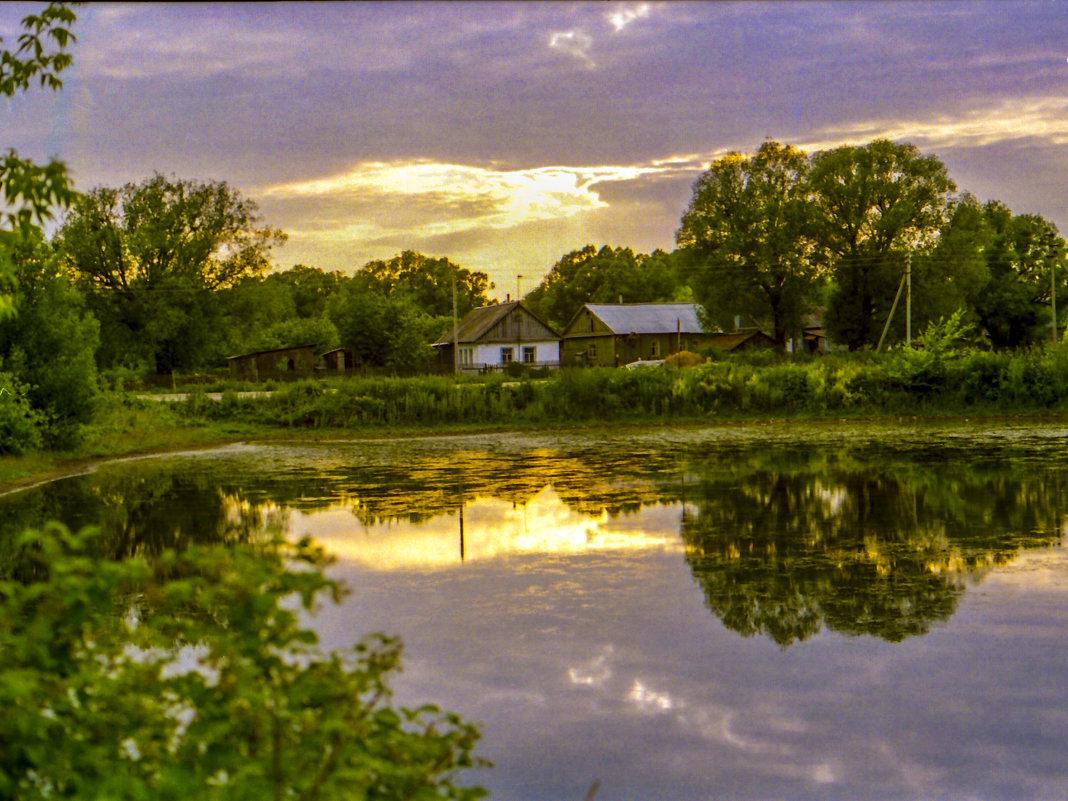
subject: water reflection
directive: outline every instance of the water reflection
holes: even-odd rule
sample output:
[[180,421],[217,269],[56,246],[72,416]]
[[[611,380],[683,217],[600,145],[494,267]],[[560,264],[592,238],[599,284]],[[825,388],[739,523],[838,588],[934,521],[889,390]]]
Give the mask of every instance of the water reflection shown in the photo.
[[182,548],[192,544],[246,542],[284,524],[275,505],[247,501],[242,493],[222,488],[214,471],[204,471],[180,462],[145,460],[134,465],[114,465],[95,474],[59,481],[0,499],[0,557],[19,530],[37,527],[50,520],[61,520],[73,529],[89,525],[99,526],[107,535],[99,540],[115,558],[144,553],[158,553],[169,548]]
[[241,542],[274,527],[293,535],[311,534],[342,558],[374,571],[438,570],[516,556],[680,549],[708,607],[729,629],[743,635],[765,635],[784,647],[827,630],[899,642],[951,617],[966,586],[1025,550],[1059,542],[1065,506],[1066,473],[1056,459],[1037,456],[1035,450],[967,449],[951,438],[937,446],[887,439],[816,443],[794,439],[772,448],[750,438],[731,441],[633,437],[593,441],[573,436],[539,442],[521,438],[312,446],[247,447],[193,456],[113,464],[99,471],[0,499],[0,549],[15,530],[57,518],[73,526],[101,524],[116,556],[200,542]]
[[347,505],[296,513],[289,521],[293,533],[311,533],[334,554],[373,570],[447,569],[471,561],[486,561],[510,556],[568,554],[655,548],[681,550],[679,538],[680,504],[655,504],[620,516],[603,509],[595,516],[567,505],[551,484],[521,502],[492,497],[454,497],[452,511],[424,515],[419,525],[366,513],[361,499]]
[[687,547],[687,559],[711,609],[729,628],[744,635],[765,634],[782,646],[807,639],[825,628],[853,635],[869,634],[893,641],[928,632],[932,623],[949,618],[968,580],[977,581],[992,567],[1006,564],[1025,548],[1047,547],[1059,541],[1065,498],[1064,474],[1059,470],[1036,474],[948,463],[926,463],[885,452],[876,464],[858,464],[856,454],[792,454],[790,470],[772,469],[767,455],[752,455],[743,482],[714,468],[687,494],[694,512],[685,516],[681,532]]
[[599,796],[619,801],[789,798],[795,801],[1009,800],[1068,798],[1063,749],[1068,733],[1063,687],[1068,678],[1068,549],[1040,547],[1062,540],[1068,479],[1062,445],[1067,432],[1037,427],[991,431],[834,429],[661,430],[607,435],[502,435],[421,441],[252,447],[108,465],[98,472],[0,498],[0,559],[13,531],[55,517],[74,525],[103,522],[115,555],[255,537],[271,524],[293,536],[311,533],[340,556],[335,569],[353,590],[340,607],[327,609],[314,621],[326,647],[345,647],[368,631],[387,630],[406,642],[405,670],[395,686],[400,703],[433,702],[486,724],[483,754],[498,766],[480,779],[497,798],[548,801],[581,797],[600,778]]

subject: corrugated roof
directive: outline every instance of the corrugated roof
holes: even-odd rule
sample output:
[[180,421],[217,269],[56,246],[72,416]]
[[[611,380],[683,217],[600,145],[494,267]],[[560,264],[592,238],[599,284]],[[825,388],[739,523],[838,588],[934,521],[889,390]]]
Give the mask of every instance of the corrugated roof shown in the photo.
[[450,331],[440,338],[434,345],[442,345],[451,344],[457,340],[461,343],[476,341],[487,331],[520,304],[519,300],[502,303],[475,309],[468,313],[459,323],[454,331]]
[[647,334],[673,333],[698,334],[705,333],[697,312],[697,305],[692,303],[651,303],[647,304],[586,304],[586,308],[605,324],[614,334],[625,335],[630,333]]
[[758,330],[748,330],[729,333],[720,333],[712,335],[708,343],[710,346],[729,351],[733,351],[749,341],[754,339],[774,345],[774,341],[764,333]]
[[314,343],[301,345],[290,346],[275,348],[227,357],[227,360],[246,358],[285,351],[311,349],[313,350],[318,346]]

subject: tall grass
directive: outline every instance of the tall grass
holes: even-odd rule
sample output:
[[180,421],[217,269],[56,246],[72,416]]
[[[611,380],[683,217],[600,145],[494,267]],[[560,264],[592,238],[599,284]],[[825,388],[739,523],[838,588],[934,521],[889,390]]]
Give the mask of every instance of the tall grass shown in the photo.
[[287,427],[336,428],[376,428],[518,423],[541,424],[628,420],[703,419],[722,417],[876,415],[1068,410],[1068,349],[1052,348],[1009,354],[982,352],[944,353],[908,349],[889,354],[834,354],[822,357],[785,357],[761,363],[730,359],[679,370],[651,368],[641,370],[567,369],[540,380],[496,376],[478,380],[439,376],[408,378],[353,378],[324,381],[308,380],[279,385],[268,397],[248,398],[226,390],[220,403],[195,392],[178,410],[187,417]]

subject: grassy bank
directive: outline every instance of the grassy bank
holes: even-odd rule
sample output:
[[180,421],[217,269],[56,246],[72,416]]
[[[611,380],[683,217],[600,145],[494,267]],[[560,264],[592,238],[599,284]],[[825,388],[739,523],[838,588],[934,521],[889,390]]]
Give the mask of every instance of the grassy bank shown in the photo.
[[221,400],[210,399],[203,386],[186,387],[189,399],[172,404],[141,400],[133,393],[113,392],[103,395],[81,446],[66,453],[40,452],[0,459],[0,486],[11,486],[27,479],[71,471],[100,458],[192,448],[243,440],[459,433],[468,431],[625,424],[722,423],[769,419],[811,419],[1050,415],[1068,413],[1068,349],[1050,348],[1021,353],[902,351],[891,354],[838,354],[816,358],[785,358],[764,354],[744,359],[733,358],[680,370],[659,368],[567,370],[540,379],[521,375],[458,380],[448,375],[407,378],[363,377],[280,384],[264,397],[241,397],[244,386],[221,384],[209,389],[222,392]]
[[699,420],[704,421],[750,419],[770,416],[793,418],[1030,414],[1068,411],[1068,349],[1056,348],[1009,355],[985,352],[957,354],[909,350],[891,354],[853,354],[787,359],[767,355],[747,360],[730,359],[680,370],[658,368],[565,370],[544,379],[496,376],[476,381],[439,376],[412,378],[354,378],[332,381],[304,381],[278,387],[269,397],[243,397],[228,388],[217,402],[196,391],[174,408],[177,415],[189,421],[221,422],[289,429],[338,429],[361,431],[464,426],[533,426],[596,422]]

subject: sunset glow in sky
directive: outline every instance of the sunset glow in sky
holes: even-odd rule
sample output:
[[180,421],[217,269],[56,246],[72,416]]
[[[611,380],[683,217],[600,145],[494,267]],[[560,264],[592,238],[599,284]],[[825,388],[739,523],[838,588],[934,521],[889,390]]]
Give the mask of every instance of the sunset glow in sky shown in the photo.
[[[563,254],[588,244],[670,249],[694,181],[713,159],[732,150],[753,151],[767,137],[813,150],[882,137],[911,142],[942,159],[961,190],[1004,202],[1017,213],[1040,213],[1068,233],[1068,5],[1042,2],[686,3],[679,2],[503,3],[387,3],[95,4],[79,7],[73,63],[60,94],[35,91],[0,104],[0,146],[40,160],[55,154],[68,162],[79,189],[141,181],[157,171],[182,178],[226,181],[259,204],[266,222],[290,235],[273,257],[278,270],[300,263],[351,272],[369,261],[412,249],[489,273],[502,300],[521,273],[528,292]],[[11,47],[21,19],[38,4],[0,4],[0,37]]]

